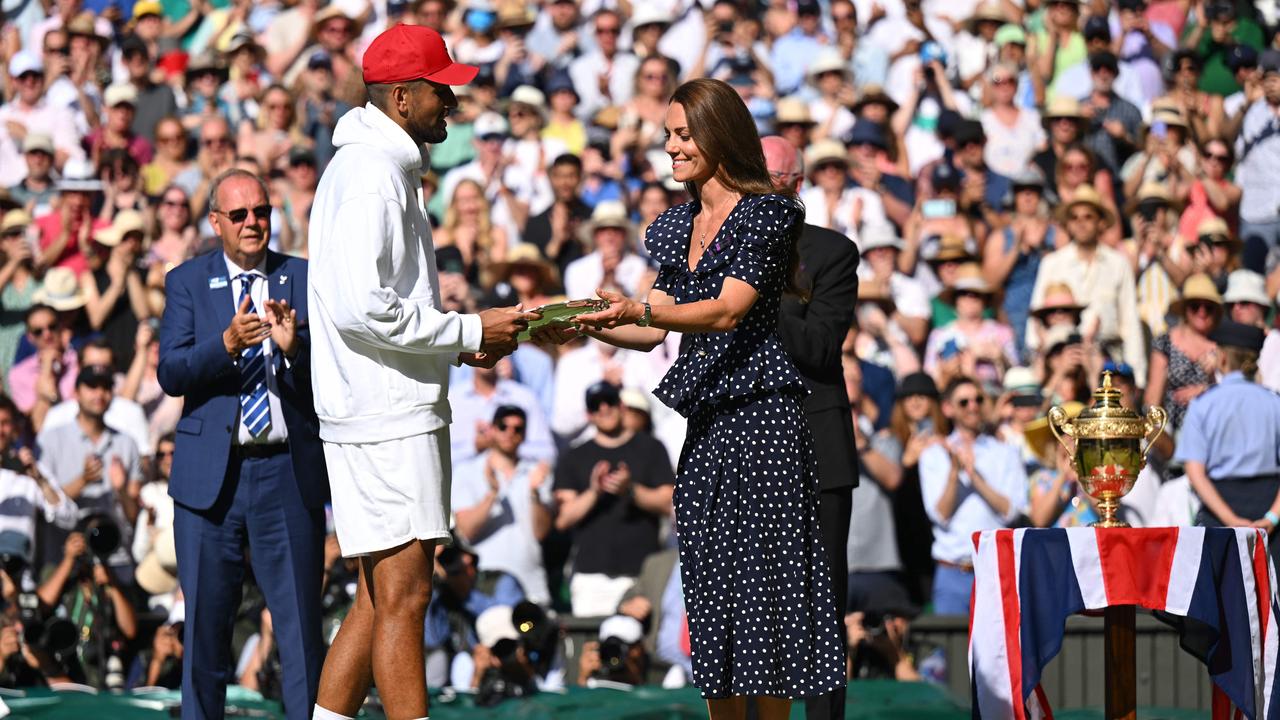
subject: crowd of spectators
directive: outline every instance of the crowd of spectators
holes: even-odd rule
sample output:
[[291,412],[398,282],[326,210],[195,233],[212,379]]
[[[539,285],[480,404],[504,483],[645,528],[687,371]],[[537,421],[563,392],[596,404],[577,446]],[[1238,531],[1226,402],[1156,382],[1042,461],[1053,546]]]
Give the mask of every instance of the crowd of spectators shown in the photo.
[[[590,297],[599,286],[643,298],[656,275],[642,240],[660,212],[687,199],[664,149],[664,115],[674,87],[697,76],[722,79],[739,92],[762,133],[785,137],[802,157],[807,222],[843,232],[861,251],[856,319],[842,350],[861,469],[849,538],[851,674],[916,678],[908,622],[921,612],[967,613],[972,531],[1013,525],[1076,526],[1097,517],[1043,419],[1052,404],[1078,412],[1107,369],[1131,406],[1163,405],[1172,421],[1124,509],[1133,525],[1190,524],[1198,504],[1175,458],[1186,408],[1215,382],[1214,326],[1226,317],[1269,330],[1257,379],[1280,391],[1280,335],[1272,327],[1280,281],[1280,39],[1272,0],[242,0],[34,0],[5,5],[0,41],[0,561],[0,686],[68,682],[112,687],[177,686],[184,606],[175,576],[169,474],[181,401],[164,395],[155,377],[166,271],[218,245],[207,220],[209,181],[232,166],[263,176],[270,186],[272,249],[305,257],[311,201],[330,157],[336,120],[364,100],[361,52],[380,31],[399,21],[439,28],[457,60],[481,66],[423,169],[423,200],[433,221],[442,302],[449,311]],[[684,421],[649,394],[679,351],[677,335],[645,354],[586,340],[551,350],[526,344],[491,370],[459,368],[451,379],[454,545],[441,551],[426,637],[430,685],[474,689],[490,701],[571,683],[686,681],[690,658],[672,524],[673,474]],[[270,695],[279,677],[270,617],[250,582],[234,638],[239,684]],[[326,545],[326,635],[331,638],[355,584],[333,536]],[[609,617],[570,669],[560,649],[558,617]]]

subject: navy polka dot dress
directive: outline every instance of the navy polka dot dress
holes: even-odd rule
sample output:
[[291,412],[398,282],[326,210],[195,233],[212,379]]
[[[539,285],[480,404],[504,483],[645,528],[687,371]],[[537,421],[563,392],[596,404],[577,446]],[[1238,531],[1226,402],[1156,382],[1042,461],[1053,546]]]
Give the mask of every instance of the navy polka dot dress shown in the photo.
[[733,332],[685,335],[679,357],[654,393],[665,403],[690,420],[677,474],[675,504],[683,584],[691,639],[694,681],[707,699],[739,695],[802,698],[826,693],[845,684],[843,641],[817,521],[817,472],[811,437],[802,409],[803,381],[775,334],[795,224],[803,221],[799,204],[779,195],[745,196],[732,211],[692,272],[686,261],[697,203],[673,207],[657,218],[648,229],[646,246],[660,267],[655,287],[683,303],[716,298],[726,277],[742,279],[756,289],[759,298]]

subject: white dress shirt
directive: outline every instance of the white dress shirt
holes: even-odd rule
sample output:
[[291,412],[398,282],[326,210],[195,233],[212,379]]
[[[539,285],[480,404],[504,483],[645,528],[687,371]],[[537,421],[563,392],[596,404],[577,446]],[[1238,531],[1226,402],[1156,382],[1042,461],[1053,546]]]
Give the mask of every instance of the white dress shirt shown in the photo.
[[[990,435],[980,435],[973,444],[974,466],[990,487],[1009,501],[1008,511],[1003,516],[997,513],[975,489],[967,472],[960,470],[954,510],[948,519],[943,519],[937,512],[937,504],[946,488],[951,467],[948,451],[940,444],[933,445],[922,452],[919,461],[919,472],[925,511],[933,523],[933,559],[956,564],[972,563],[972,533],[982,530],[1005,528],[1019,514],[1025,512],[1028,500],[1027,475],[1017,448],[999,441]],[[960,436],[954,432],[947,440],[958,443]]]
[[[272,358],[275,351],[273,342],[268,338],[263,344],[267,387],[271,421],[267,433],[261,438],[254,438],[237,414],[238,435],[233,439],[233,445],[266,444],[275,444],[287,442],[288,432],[282,412],[275,365]],[[253,282],[250,291],[252,302],[260,316],[266,317],[265,303],[270,297],[268,284],[269,279],[265,272],[265,255],[256,267],[250,270],[246,270],[240,267],[224,254],[226,265],[231,286],[233,305],[238,312],[242,289],[240,275],[248,271],[259,278]]]

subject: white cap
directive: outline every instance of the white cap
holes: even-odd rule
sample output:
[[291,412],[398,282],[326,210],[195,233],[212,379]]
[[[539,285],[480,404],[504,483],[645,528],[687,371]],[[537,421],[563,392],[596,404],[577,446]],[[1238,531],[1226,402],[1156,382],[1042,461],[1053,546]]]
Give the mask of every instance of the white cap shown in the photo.
[[825,72],[834,71],[839,72],[847,76],[851,74],[851,65],[841,55],[837,48],[828,48],[821,51],[810,65],[807,71],[808,76],[813,78]]
[[634,618],[626,615],[615,615],[606,619],[600,626],[598,636],[601,641],[606,640],[611,637],[615,637],[628,644],[633,644],[638,642],[643,638],[644,632],[642,624]]
[[623,388],[620,392],[620,398],[624,407],[647,413],[651,413],[651,406],[649,401],[644,392],[636,388]]
[[491,647],[499,641],[505,639],[517,640],[520,636],[512,621],[513,607],[501,605],[489,608],[480,614],[476,620],[476,632],[479,643],[487,647]]
[[659,3],[641,3],[635,5],[631,20],[631,26],[635,28],[652,24],[661,24],[669,26],[673,24],[674,20],[673,16],[661,7]]
[[1266,282],[1264,277],[1259,273],[1245,269],[1240,269],[1232,272],[1228,277],[1227,287],[1223,297],[1223,303],[1251,302],[1268,308],[1272,304],[1266,292],[1265,286]]
[[490,111],[479,114],[473,124],[473,133],[476,138],[481,138],[487,135],[509,135],[509,126],[506,120],[500,115]]
[[110,108],[123,103],[127,103],[136,106],[138,98],[138,93],[136,87],[130,83],[120,83],[109,86],[104,93],[104,106]]
[[10,76],[16,78],[28,72],[37,72],[43,74],[43,66],[40,58],[30,51],[23,50],[14,54],[11,58],[9,64],[9,72]]

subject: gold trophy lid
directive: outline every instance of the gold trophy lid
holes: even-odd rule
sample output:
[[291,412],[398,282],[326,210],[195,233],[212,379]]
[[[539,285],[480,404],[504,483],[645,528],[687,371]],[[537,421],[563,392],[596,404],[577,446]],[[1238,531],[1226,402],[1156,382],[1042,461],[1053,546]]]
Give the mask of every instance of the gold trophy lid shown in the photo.
[[1121,404],[1122,393],[1112,385],[1111,372],[1103,372],[1102,386],[1095,389],[1092,394],[1094,402],[1092,406],[1084,410],[1072,422],[1075,437],[1119,438],[1124,437],[1140,438],[1146,435],[1145,421],[1136,411]]

